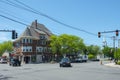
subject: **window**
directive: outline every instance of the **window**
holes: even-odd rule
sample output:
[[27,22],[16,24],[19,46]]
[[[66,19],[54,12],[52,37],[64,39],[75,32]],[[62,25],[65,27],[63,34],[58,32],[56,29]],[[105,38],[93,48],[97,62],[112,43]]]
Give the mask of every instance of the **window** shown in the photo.
[[40,35],[40,39],[43,39],[43,35]]
[[28,52],[28,49],[26,49],[26,52]]
[[36,50],[38,52],[43,52],[43,47],[37,47]]
[[22,39],[22,43],[25,43],[25,39]]
[[22,48],[23,52],[32,52],[32,47],[30,46],[25,46]]
[[32,49],[30,49],[30,52],[32,52]]
[[46,41],[44,40],[42,40],[41,43],[41,45],[46,45]]
[[23,49],[23,52],[25,52],[25,49]]
[[40,39],[46,39],[45,35],[40,35]]
[[32,43],[32,39],[30,39],[30,43]]
[[26,39],[26,43],[29,43],[28,40],[29,39]]

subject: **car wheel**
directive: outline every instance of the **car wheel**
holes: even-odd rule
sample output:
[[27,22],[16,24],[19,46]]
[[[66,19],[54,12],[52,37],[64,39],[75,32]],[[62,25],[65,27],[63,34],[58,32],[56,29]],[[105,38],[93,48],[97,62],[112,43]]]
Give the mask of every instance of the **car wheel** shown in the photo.
[[61,67],[62,67],[61,63],[60,66]]

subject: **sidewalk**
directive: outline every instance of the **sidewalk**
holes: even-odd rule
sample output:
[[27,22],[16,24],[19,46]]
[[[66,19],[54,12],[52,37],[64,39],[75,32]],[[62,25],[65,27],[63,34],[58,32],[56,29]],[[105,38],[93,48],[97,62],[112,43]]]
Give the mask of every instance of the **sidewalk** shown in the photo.
[[106,65],[104,66],[115,67],[120,68],[120,65],[116,65],[115,63],[108,63],[103,65]]

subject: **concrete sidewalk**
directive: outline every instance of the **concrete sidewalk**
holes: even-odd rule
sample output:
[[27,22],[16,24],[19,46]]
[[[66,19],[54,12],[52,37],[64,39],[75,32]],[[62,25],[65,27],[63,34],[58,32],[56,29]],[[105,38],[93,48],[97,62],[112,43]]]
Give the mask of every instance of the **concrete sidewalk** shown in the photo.
[[116,65],[115,63],[108,63],[103,65],[106,65],[104,66],[115,67],[120,68],[120,65]]

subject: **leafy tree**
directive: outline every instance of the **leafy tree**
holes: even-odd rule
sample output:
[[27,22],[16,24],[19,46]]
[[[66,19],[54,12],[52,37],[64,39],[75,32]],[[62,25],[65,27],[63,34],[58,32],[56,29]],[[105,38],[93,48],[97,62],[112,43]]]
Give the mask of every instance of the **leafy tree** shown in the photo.
[[95,58],[96,57],[92,54],[88,54],[88,59],[90,59],[90,60]]
[[114,54],[114,58],[120,60],[120,48],[119,48],[115,50]]
[[12,51],[13,49],[12,48],[12,44],[14,44],[10,41],[6,41],[0,44],[0,56],[7,50],[8,51]]
[[105,56],[113,58],[114,56],[114,49],[107,46],[103,48],[102,51]]
[[54,36],[51,36],[51,43],[50,43],[53,53],[58,53],[63,55],[64,54],[70,54],[78,52],[80,50],[81,50],[85,49],[85,45],[83,41],[84,40],[79,37],[72,35],[63,34],[59,36],[52,35]]
[[95,45],[89,45],[91,46],[87,46],[87,50],[89,55],[91,56],[89,57],[93,56],[91,57],[96,58],[97,54],[101,54],[101,50],[99,46]]
[[60,48],[61,48],[60,44],[59,37],[55,35],[53,35],[51,36],[51,40],[50,44],[53,54],[58,53],[60,53]]

